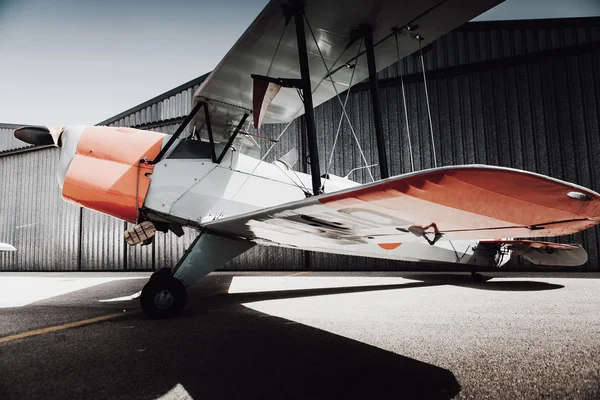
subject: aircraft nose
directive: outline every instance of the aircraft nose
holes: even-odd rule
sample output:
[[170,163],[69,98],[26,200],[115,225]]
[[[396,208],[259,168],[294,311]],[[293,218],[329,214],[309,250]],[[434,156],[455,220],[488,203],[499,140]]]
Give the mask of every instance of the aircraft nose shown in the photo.
[[64,130],[64,126],[55,127],[37,126],[26,126],[16,129],[14,132],[14,136],[18,139],[33,145],[55,145],[60,147],[59,140],[60,136]]

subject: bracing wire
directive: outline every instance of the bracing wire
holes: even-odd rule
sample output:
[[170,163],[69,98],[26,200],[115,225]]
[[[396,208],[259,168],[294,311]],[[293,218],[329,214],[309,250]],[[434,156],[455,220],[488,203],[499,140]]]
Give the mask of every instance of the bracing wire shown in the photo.
[[435,143],[433,129],[432,118],[429,99],[427,82],[425,68],[424,58],[424,54],[422,49],[421,42],[422,38],[418,36],[416,38],[419,42],[419,48],[421,57],[422,73],[423,73],[424,85],[429,122],[430,130],[431,142],[433,159],[434,167],[437,168],[437,160],[435,147]]
[[[340,96],[334,81],[330,74],[330,70],[328,67],[317,41],[309,21],[305,15],[305,19],[310,32],[325,68],[327,73],[326,77],[330,80],[333,88],[336,94],[336,97],[342,107],[342,112],[346,119],[349,125],[351,131],[357,144],[360,154],[365,166],[370,165],[367,161],[357,136],[355,132],[351,122],[347,114]],[[368,172],[372,182],[376,181],[375,180],[369,168],[367,168],[367,172]],[[322,81],[326,78],[324,77]]]
[[[257,163],[251,172],[248,174],[243,182],[233,195],[229,201],[228,199],[228,204],[230,204],[245,185],[248,182],[249,178],[253,176],[255,171],[266,158],[274,147],[276,145],[292,123],[293,120],[287,124],[277,137],[275,142],[268,148],[266,152]],[[217,218],[224,214],[227,204],[218,215]],[[215,210],[218,203],[224,199],[222,197],[215,206]]]
[[290,170],[298,180],[300,183],[296,182],[296,180],[291,177],[285,170],[278,165],[278,163],[274,163],[274,164],[285,176],[289,178],[292,183],[298,188],[304,192],[307,197],[310,197],[311,193],[296,173],[292,170]]
[[397,54],[398,65],[401,83],[404,110],[406,126],[409,151],[411,169],[411,173],[415,171],[413,154],[413,150],[411,141],[410,126],[408,118],[408,114],[406,96],[403,75],[402,71],[400,71],[401,66],[400,63],[401,60],[400,55],[398,37],[397,32],[395,35]]
[[[341,114],[335,137],[328,164],[326,168],[326,176],[328,173],[330,168],[333,161],[333,157],[341,129],[344,118]],[[347,91],[346,96],[344,102],[342,106],[345,110],[349,97],[350,93],[350,87]],[[353,68],[353,69],[348,86],[351,87],[356,69],[357,68]],[[357,60],[362,47],[362,38],[358,48]]]
[[[327,77],[328,76],[323,76],[320,80],[318,84],[313,88],[312,89],[311,94],[314,94],[316,91]],[[344,48],[333,63],[331,68],[333,69],[333,68],[341,58],[346,51],[348,49]],[[296,117],[302,108],[301,106],[296,113],[295,116]]]
[[463,256],[459,256],[459,254],[451,240],[449,243],[451,246],[455,254],[456,258],[456,262],[460,262],[465,255],[467,254],[468,248],[468,246],[466,251],[461,255]]
[[266,76],[269,76],[269,74],[271,70],[277,53],[283,37],[286,29],[288,25],[284,25],[278,42],[276,47],[267,72]]

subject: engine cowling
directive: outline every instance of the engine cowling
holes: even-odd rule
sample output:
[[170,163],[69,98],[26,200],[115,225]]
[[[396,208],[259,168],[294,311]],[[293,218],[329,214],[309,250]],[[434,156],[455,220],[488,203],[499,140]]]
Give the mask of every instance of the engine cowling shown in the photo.
[[15,137],[32,144],[55,145],[61,148],[60,160],[58,170],[58,181],[64,199],[80,205],[133,223],[137,222],[138,210],[143,205],[150,183],[149,175],[153,172],[153,166],[146,161],[155,158],[160,151],[165,135],[160,133],[129,128],[107,127],[62,126],[60,127],[23,127],[15,131]]
[[[160,151],[164,134],[127,128],[97,127],[86,127],[82,133],[64,179],[62,194],[65,199],[95,210],[133,223],[137,222],[137,210],[142,207],[151,181],[148,175],[152,173],[153,167],[146,160],[153,160]],[[64,134],[69,135],[68,128]]]

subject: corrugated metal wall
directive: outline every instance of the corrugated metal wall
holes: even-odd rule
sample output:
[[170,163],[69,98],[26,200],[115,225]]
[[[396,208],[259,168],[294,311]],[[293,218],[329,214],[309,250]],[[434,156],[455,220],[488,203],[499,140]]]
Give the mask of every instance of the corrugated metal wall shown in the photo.
[[[571,181],[600,191],[600,166],[594,159],[600,155],[599,114],[600,84],[600,17],[575,20],[520,21],[471,23],[440,39],[425,56],[438,166],[477,163],[515,167]],[[13,190],[21,196],[58,197],[51,158],[57,155],[52,149],[0,158],[0,175],[11,189],[0,215],[0,239],[20,246],[31,246],[27,235],[14,233],[30,219],[50,219],[39,227],[42,236],[61,223],[67,238],[35,243],[44,249],[36,255],[30,251],[0,256],[0,269],[63,269],[101,270],[106,269],[141,270],[173,265],[194,238],[191,229],[182,238],[159,233],[152,246],[131,248],[122,241],[123,222],[55,200],[49,207],[59,207],[62,222],[36,209],[33,216],[10,214],[16,205]],[[384,117],[384,126],[391,174],[410,172],[410,158],[399,73],[405,77],[409,124],[416,170],[434,166],[420,58],[411,56],[379,73]],[[408,263],[330,255],[275,248],[255,247],[224,267],[239,270],[387,270],[415,267]],[[172,133],[190,109],[192,95],[205,77],[201,77],[100,124],[116,126],[130,126]],[[328,167],[341,109],[336,98],[315,109],[319,136],[321,170],[343,176],[364,162],[348,124],[344,121],[331,163]],[[369,92],[367,83],[358,83],[351,92],[347,109],[367,164],[378,164]],[[303,119],[292,124],[266,159],[271,162],[295,147],[299,155],[298,170],[306,171],[307,147],[301,136]],[[588,267],[598,268],[600,232],[597,228],[560,240],[582,243],[591,255]],[[42,155],[48,162],[51,177],[31,171],[27,165]],[[276,138],[284,126],[266,126],[259,135]],[[363,169],[352,173],[351,178],[361,182],[370,182],[368,171]],[[264,154],[271,143],[260,141]],[[20,187],[26,176],[31,189]],[[379,167],[371,169],[375,178],[379,179]]]
[[[597,18],[575,18],[577,19],[522,21],[524,20],[509,21],[475,22],[466,24],[434,42],[431,50],[427,52],[426,61],[426,70],[436,70],[504,59],[512,57],[553,50],[600,41],[600,24]],[[407,57],[399,63],[393,65],[379,72],[378,79],[385,79],[397,77],[400,73],[410,74],[422,71],[419,57]]]
[[0,124],[0,153],[5,151],[25,148],[28,147],[33,147],[15,138],[13,134],[13,130],[23,125],[9,124]]
[[0,158],[0,179],[1,185],[0,200],[1,204],[0,219],[0,241],[14,245],[19,251],[0,254],[0,270],[76,270],[78,266],[80,220],[79,219],[79,208],[65,202],[61,199],[56,180],[56,167],[58,163],[58,149],[47,149],[42,151],[29,152]]

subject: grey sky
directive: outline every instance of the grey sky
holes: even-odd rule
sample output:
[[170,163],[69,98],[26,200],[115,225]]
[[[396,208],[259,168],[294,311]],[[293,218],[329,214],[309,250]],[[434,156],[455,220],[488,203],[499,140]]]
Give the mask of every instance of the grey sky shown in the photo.
[[[265,5],[268,0],[173,0],[169,2],[160,0],[0,0],[0,122],[36,124],[94,124],[209,71],[214,67]],[[479,19],[508,19],[566,17],[600,14],[600,0],[508,0]]]
[[267,0],[222,0],[216,1],[172,0],[46,0],[0,0],[0,122],[38,124],[94,124],[209,71],[215,66],[266,4]]

